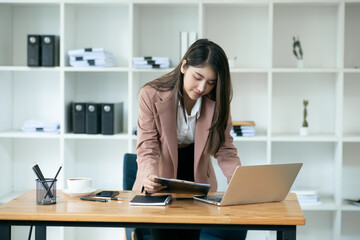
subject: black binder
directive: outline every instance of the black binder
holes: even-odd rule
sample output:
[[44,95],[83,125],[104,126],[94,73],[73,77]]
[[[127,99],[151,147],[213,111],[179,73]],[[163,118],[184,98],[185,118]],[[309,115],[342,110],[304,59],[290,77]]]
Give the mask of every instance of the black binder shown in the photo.
[[124,130],[122,129],[123,123],[123,103],[121,102],[119,103],[105,103],[101,104],[101,133],[105,135],[111,135],[122,132]]
[[41,37],[40,35],[36,35],[30,34],[28,35],[27,36],[27,65],[30,66],[40,66],[41,64]]
[[73,131],[75,133],[85,133],[85,109],[86,105],[85,103],[81,103],[73,102],[72,105],[72,113]]
[[42,55],[41,60],[41,65],[44,66],[58,66],[59,64],[59,39],[57,36],[53,35],[43,35],[41,38],[41,50],[42,48],[41,55]]
[[101,121],[101,117],[100,119],[101,113],[100,104],[94,103],[87,103],[86,106],[86,121],[85,119],[86,133],[89,134],[96,134],[100,133]]

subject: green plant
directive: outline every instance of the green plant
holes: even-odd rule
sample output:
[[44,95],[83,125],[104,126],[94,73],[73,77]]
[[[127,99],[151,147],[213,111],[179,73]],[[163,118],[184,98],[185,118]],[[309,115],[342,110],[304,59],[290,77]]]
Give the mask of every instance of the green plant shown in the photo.
[[298,36],[297,39],[294,37],[293,38],[293,52],[295,56],[298,60],[303,59],[303,54],[301,44]]
[[303,115],[304,119],[303,122],[302,127],[308,127],[308,123],[306,119],[307,117],[307,108],[309,101],[307,100],[303,100],[304,110]]

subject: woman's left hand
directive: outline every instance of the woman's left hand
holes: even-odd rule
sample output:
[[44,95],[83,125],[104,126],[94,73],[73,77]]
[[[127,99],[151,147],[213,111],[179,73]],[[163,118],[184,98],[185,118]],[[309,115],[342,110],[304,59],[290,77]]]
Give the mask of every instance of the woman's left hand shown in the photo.
[[146,192],[151,194],[154,193],[158,192],[167,187],[162,185],[162,184],[155,182],[155,178],[158,177],[156,174],[149,174],[147,178],[144,181],[144,189]]

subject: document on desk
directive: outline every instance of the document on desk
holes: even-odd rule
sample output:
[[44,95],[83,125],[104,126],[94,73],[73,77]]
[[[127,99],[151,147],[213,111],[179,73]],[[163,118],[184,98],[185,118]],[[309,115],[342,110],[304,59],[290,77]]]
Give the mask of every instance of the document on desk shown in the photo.
[[129,205],[145,205],[160,206],[164,206],[169,204],[172,198],[172,195],[168,195],[152,196],[140,195],[136,195],[129,203]]
[[155,182],[159,183],[167,187],[160,192],[175,193],[184,193],[200,195],[207,195],[210,189],[210,184],[201,183],[197,183],[189,181],[181,180],[177,179],[163,178],[157,177],[156,179],[155,177]]

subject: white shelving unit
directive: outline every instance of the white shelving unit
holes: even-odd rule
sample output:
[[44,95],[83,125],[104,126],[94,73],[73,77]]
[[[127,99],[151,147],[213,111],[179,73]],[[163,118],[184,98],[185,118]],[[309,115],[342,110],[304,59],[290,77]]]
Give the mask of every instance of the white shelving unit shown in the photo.
[[[360,43],[360,0],[320,0],[316,1],[276,0],[228,0],[224,1],[206,0],[104,0],[18,0],[14,1],[0,0],[0,183],[0,204],[28,190],[35,188],[34,174],[31,169],[32,162],[38,162],[46,176],[53,176],[60,164],[64,164],[58,183],[58,189],[66,189],[66,178],[84,176],[93,178],[93,187],[100,189],[122,189],[122,161],[124,153],[135,152],[136,137],[133,133],[136,127],[138,112],[138,92],[143,84],[170,71],[172,69],[151,70],[133,69],[131,65],[132,56],[169,56],[174,66],[180,60],[179,37],[180,31],[197,32],[199,36],[211,39],[223,47],[229,58],[236,58],[235,66],[231,71],[234,93],[231,106],[233,120],[255,120],[257,137],[233,138],[243,165],[294,162],[303,162],[304,165],[293,187],[308,187],[319,189],[322,205],[303,207],[307,225],[298,228],[298,239],[359,239],[360,208],[347,204],[343,198],[360,197],[358,185],[360,168],[360,109]],[[70,105],[72,101],[124,102],[124,132],[113,136],[72,134]],[[51,68],[27,66],[26,34],[54,34],[60,36],[60,66]],[[85,47],[103,47],[114,55],[118,66],[109,68],[74,68],[69,66],[67,50]],[[114,235],[123,236],[123,229],[96,229],[50,228],[48,232],[49,239],[110,239]],[[20,131],[23,121],[37,119],[60,121],[61,134],[27,134]],[[292,36],[299,36],[304,52],[304,68],[297,68],[295,58],[292,53]],[[298,133],[302,123],[302,99],[309,99],[308,114],[310,136],[300,137]],[[274,233],[249,231],[248,239],[275,239]],[[27,235],[28,227],[15,227],[13,239],[24,239]],[[220,190],[226,189],[226,181],[216,165]]]

